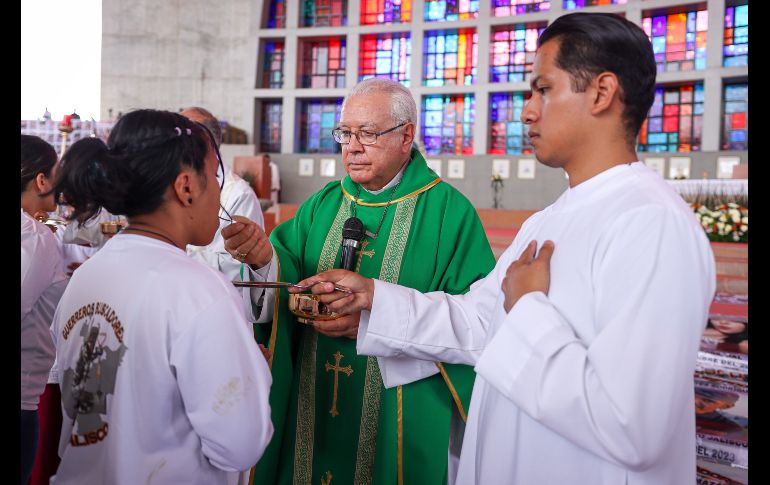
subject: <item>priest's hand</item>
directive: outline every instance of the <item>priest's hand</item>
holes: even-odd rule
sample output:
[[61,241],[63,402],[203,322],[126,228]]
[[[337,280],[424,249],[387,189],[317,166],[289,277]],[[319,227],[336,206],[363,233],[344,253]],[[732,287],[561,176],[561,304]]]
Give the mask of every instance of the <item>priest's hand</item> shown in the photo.
[[541,291],[547,295],[550,287],[550,260],[554,250],[554,242],[546,240],[536,255],[537,241],[533,240],[529,244],[520,257],[509,266],[501,286],[505,296],[504,307],[506,314],[524,294],[536,291]]
[[222,236],[225,240],[224,247],[233,258],[244,263],[251,265],[254,269],[258,269],[269,263],[272,257],[272,246],[267,236],[259,225],[255,222],[243,216],[237,215],[233,217],[233,223],[223,228],[221,232]]
[[[329,309],[337,313],[353,314],[365,310],[371,310],[374,290],[374,281],[356,273],[340,269],[333,269],[308,278],[298,283],[298,286],[307,286],[312,285],[312,292],[321,296],[321,301],[327,305]],[[335,285],[347,288],[350,292],[335,291]],[[289,291],[294,293],[302,291],[302,288],[289,287]]]
[[339,318],[332,320],[314,320],[313,323],[314,328],[320,333],[330,337],[346,337],[352,339],[356,339],[357,337],[360,318],[360,312],[344,315]]

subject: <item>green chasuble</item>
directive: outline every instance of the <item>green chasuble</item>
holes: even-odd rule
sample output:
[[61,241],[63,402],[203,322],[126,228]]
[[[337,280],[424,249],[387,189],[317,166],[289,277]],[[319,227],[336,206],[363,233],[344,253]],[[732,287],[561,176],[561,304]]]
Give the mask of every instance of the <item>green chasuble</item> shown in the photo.
[[[452,410],[464,418],[468,408],[474,377],[472,367],[437,363],[442,372],[419,381],[385,390],[376,358],[356,355],[356,340],[345,338],[330,338],[301,323],[286,309],[288,294],[284,288],[278,296],[273,324],[258,326],[256,338],[273,350],[271,402],[275,433],[263,457],[252,471],[253,484],[321,484],[325,485],[408,484],[446,484],[450,426]],[[414,149],[376,238],[365,237],[358,258],[359,274],[425,291],[441,291],[453,294],[465,293],[473,282],[485,276],[494,267],[495,259],[475,209],[461,193],[438,178],[418,151]],[[300,206],[294,218],[274,228],[270,238],[280,260],[280,280],[294,282],[339,265],[342,227],[349,214],[358,186],[348,178],[330,183]],[[391,193],[390,188],[374,196],[362,189],[355,214],[372,233],[376,232]]]

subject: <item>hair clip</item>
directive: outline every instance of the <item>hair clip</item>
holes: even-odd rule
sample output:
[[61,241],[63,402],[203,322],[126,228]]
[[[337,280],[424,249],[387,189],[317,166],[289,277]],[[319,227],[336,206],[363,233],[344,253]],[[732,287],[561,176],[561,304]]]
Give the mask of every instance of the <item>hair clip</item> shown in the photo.
[[[177,134],[177,136],[181,136],[182,134],[182,129],[178,127],[175,127],[175,130]],[[191,129],[190,128],[186,128],[185,130],[187,135],[191,135],[192,133]]]

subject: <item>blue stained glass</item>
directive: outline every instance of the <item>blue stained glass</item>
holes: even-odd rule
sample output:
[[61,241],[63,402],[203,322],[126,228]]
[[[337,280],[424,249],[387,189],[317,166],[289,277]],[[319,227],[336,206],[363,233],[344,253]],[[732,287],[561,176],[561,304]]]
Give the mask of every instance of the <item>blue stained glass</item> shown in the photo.
[[376,62],[376,72],[379,74],[386,74],[391,72],[391,59],[387,58],[379,58]]
[[730,141],[733,142],[744,142],[747,140],[746,131],[742,130],[736,130],[730,132]]
[[741,27],[736,27],[734,30],[734,36],[736,39],[736,43],[739,43],[736,38],[743,37],[747,37],[748,35],[748,26],[745,26]]
[[748,4],[744,5],[738,6],[735,9],[735,26],[739,27],[748,25]]
[[654,53],[659,54],[665,54],[666,41],[665,37],[653,37],[652,42],[653,49]]
[[446,52],[457,52],[458,48],[458,34],[450,34],[445,37]]
[[725,87],[726,93],[725,99],[732,101],[745,100],[748,95],[748,86],[740,84],[738,85],[728,85]]
[[648,135],[648,142],[651,144],[665,144],[667,141],[667,134],[665,133],[652,133]]
[[745,101],[726,101],[725,104],[725,110],[724,108],[725,113],[729,113],[742,112],[747,111],[747,107]]

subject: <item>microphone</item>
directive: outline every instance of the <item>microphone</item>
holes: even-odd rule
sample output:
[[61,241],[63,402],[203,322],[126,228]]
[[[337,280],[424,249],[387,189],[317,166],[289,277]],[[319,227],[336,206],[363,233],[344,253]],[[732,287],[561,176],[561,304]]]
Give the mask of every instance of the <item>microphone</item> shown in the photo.
[[342,233],[342,247],[341,268],[351,271],[355,271],[355,266],[356,252],[365,235],[365,231],[363,223],[356,217],[350,217],[344,222]]

